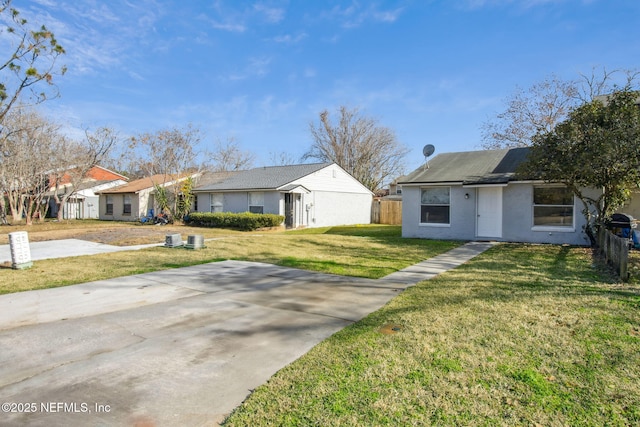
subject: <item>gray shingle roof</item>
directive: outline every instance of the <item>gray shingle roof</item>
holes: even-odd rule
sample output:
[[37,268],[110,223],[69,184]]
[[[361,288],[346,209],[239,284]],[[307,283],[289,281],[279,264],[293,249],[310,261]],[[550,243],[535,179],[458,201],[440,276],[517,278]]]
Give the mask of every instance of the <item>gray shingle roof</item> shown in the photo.
[[315,164],[306,164],[282,166],[261,167],[235,173],[235,174],[222,182],[199,186],[194,190],[199,191],[221,191],[244,190],[275,190],[303,177],[329,166],[332,163],[319,163]]
[[448,153],[439,154],[428,162],[428,169],[422,166],[403,178],[399,184],[460,183],[465,185],[484,184],[502,184],[514,179],[517,167],[526,160],[530,148],[519,148]]

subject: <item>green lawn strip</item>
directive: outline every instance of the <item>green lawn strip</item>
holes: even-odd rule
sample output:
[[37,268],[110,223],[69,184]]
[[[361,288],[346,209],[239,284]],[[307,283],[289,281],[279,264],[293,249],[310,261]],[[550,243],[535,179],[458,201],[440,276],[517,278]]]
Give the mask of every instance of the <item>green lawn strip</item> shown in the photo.
[[[463,266],[406,290],[380,310],[337,333],[279,372],[266,384],[258,388],[226,422],[228,426],[261,425],[308,426],[433,425],[453,426],[516,425],[626,426],[640,424],[640,312],[638,308],[639,288],[614,282],[609,276],[593,267],[590,250],[563,246],[503,244],[493,248]],[[389,324],[399,325],[397,333],[383,334],[380,329]]]
[[[242,234],[218,240],[205,241],[205,248],[198,250],[160,247],[98,255],[35,261],[32,268],[23,270],[13,270],[9,268],[0,268],[0,294],[61,286],[187,266],[230,259],[262,262],[328,273],[373,278],[379,278],[458,246],[461,242],[449,242],[414,239],[401,239],[399,226],[362,226],[357,227],[334,227],[330,229],[322,229],[317,233],[290,233]],[[349,235],[349,230],[356,230],[357,236]]]

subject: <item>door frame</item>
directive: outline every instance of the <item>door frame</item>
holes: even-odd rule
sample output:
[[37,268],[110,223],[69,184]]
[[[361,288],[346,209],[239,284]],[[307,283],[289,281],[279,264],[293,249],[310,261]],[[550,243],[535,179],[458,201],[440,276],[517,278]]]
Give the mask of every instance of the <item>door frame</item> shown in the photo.
[[503,186],[484,186],[476,188],[477,199],[476,204],[476,237],[497,238],[502,238],[503,230],[503,211],[502,207],[503,195]]

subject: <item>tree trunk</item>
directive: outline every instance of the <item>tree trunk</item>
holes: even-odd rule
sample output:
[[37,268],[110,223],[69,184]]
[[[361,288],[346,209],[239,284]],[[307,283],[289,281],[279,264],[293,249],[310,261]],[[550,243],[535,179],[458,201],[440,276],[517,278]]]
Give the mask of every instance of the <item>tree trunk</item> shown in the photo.
[[20,193],[16,191],[10,192],[9,203],[12,217],[14,222],[18,222],[21,221],[24,211],[24,204],[23,199]]
[[6,199],[4,195],[0,194],[0,220],[2,225],[8,225],[7,217],[6,212]]

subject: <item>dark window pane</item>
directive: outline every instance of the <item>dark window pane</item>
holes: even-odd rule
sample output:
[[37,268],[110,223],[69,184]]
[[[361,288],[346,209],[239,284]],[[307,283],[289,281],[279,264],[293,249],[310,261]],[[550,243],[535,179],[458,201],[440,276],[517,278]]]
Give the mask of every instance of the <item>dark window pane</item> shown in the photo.
[[538,187],[534,189],[534,205],[573,205],[573,193],[568,189],[564,187]]
[[564,207],[560,206],[556,207],[550,206],[534,206],[534,226],[573,226],[573,207]]
[[449,206],[423,205],[421,208],[421,223],[446,224],[450,224],[450,211]]

